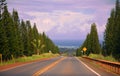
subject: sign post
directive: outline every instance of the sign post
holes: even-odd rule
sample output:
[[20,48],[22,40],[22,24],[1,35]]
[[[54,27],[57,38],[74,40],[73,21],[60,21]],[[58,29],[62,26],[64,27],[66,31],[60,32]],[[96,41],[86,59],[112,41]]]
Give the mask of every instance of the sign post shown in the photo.
[[87,50],[87,48],[85,46],[83,49],[84,55]]

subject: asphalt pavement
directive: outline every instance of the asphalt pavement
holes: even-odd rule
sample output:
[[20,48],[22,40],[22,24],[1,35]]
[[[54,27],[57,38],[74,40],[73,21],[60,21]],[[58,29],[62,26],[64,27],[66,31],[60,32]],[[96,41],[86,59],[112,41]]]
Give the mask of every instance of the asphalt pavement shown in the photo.
[[59,63],[51,69],[47,71],[41,75],[39,76],[99,76],[93,72],[87,68],[86,68],[84,64],[82,64],[79,60],[74,57],[68,57],[66,58]]
[[[90,65],[88,66],[82,62],[82,61],[75,57],[65,57],[65,58],[55,65],[49,69],[44,72],[40,75],[38,76],[118,76],[109,72],[109,74],[105,72],[102,71],[104,70],[101,71],[96,68],[98,67],[93,67],[97,69],[97,70],[94,70],[90,68]],[[0,72],[0,76],[30,76],[34,75],[37,71],[42,70],[47,66],[49,66],[55,62],[61,59],[62,58],[64,57],[55,57],[57,58],[48,59],[50,60],[39,61],[28,64],[18,67],[4,71],[2,71]],[[89,62],[88,63],[89,65]]]
[[0,72],[0,76],[31,76],[37,71],[40,69],[44,68],[44,67],[49,65],[57,60],[61,58],[62,57],[56,57],[58,58],[54,58],[47,60],[40,61],[31,63],[32,64],[23,65],[25,66],[16,67],[16,68],[4,71],[2,71]]

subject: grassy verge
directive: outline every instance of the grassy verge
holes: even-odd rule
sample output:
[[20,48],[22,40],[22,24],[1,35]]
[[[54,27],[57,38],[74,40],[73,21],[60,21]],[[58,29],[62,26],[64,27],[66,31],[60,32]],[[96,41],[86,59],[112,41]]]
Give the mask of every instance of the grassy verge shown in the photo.
[[60,56],[58,54],[46,53],[39,55],[34,55],[26,57],[28,56],[26,56],[12,60],[11,60],[4,62],[0,63],[0,66],[2,66],[15,63],[20,62],[27,62],[40,59],[47,58],[55,57]]
[[116,60],[111,56],[104,57],[103,55],[99,54],[90,54],[89,56],[90,58],[99,59],[110,61],[115,62],[119,62]]

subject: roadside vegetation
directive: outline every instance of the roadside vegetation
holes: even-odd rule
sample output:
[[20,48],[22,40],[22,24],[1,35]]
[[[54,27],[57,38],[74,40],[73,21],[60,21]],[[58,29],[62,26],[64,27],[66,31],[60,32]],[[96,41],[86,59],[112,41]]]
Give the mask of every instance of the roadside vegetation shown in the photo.
[[[98,58],[112,61],[120,61],[120,0],[116,0],[116,2],[115,9],[114,7],[111,11],[110,17],[109,17],[107,22],[106,24],[106,28],[104,34],[104,40],[102,44],[99,43],[99,39],[96,26],[97,26],[94,22],[91,26],[91,28],[90,33],[87,34],[89,35],[87,35],[85,40],[81,47],[77,49],[76,54],[76,56],[79,56],[86,55],[90,57],[100,59]],[[84,48],[88,49],[86,50],[82,49]]]
[[50,58],[59,56],[59,54],[45,53],[44,54],[38,55],[27,56],[16,58],[6,61],[5,61],[1,63],[0,62],[0,66],[2,66],[16,63],[22,62],[26,62],[38,60],[46,58]]
[[[19,15],[17,11],[18,10],[13,9],[12,13],[10,12],[9,11],[7,5],[6,0],[0,0],[0,61],[2,64],[3,65],[8,63],[18,62],[34,60],[38,58],[46,58],[50,56],[50,57],[55,55],[52,55],[55,54],[59,53],[59,49],[58,48],[48,36],[43,32],[44,33],[39,33],[35,23],[34,22],[33,26],[29,20],[26,21],[22,19],[22,21],[19,17]],[[49,52],[53,53],[53,54],[48,54]],[[2,61],[6,61],[5,63]]]
[[118,62],[114,57],[110,56],[106,56],[106,57],[101,54],[90,54],[88,57],[95,59],[100,59],[110,61],[114,62]]

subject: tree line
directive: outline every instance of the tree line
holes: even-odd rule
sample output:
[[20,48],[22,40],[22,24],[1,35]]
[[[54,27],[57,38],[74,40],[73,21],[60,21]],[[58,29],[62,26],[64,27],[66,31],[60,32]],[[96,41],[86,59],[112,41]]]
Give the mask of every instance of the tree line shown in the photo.
[[0,0],[0,54],[2,54],[3,61],[4,60],[12,59],[11,58],[12,55],[16,58],[26,55],[24,56],[30,56],[34,54],[37,54],[46,53],[50,51],[53,53],[58,53],[59,51],[58,47],[54,44],[50,38],[43,32],[44,33],[39,33],[35,23],[34,22],[33,28],[30,21],[29,20],[27,21],[21,20],[19,19],[19,15],[17,11],[14,8],[12,13],[11,13],[8,11],[7,4],[5,0]]
[[[88,33],[86,38],[81,47],[77,49],[76,54],[78,56],[82,55],[83,53],[87,55],[88,57],[90,53],[97,54],[99,54],[101,50],[98,37],[96,25],[94,22],[91,26],[91,30],[90,33]],[[88,49],[87,50],[85,53],[83,50],[84,47]]]
[[116,60],[120,61],[120,0],[116,0],[115,9],[114,7],[111,11],[110,17],[109,17],[107,22],[106,27],[104,34],[104,40],[102,46],[100,46],[100,45],[97,33],[96,25],[94,24],[92,24],[91,29],[91,30],[90,34],[88,34],[83,44],[80,48],[77,49],[76,54],[78,56],[82,55],[81,54],[81,50],[82,50],[84,46],[85,48],[86,46],[87,50],[86,54],[89,55],[91,53],[96,54],[100,54],[100,53],[104,56],[111,56],[115,58]]

